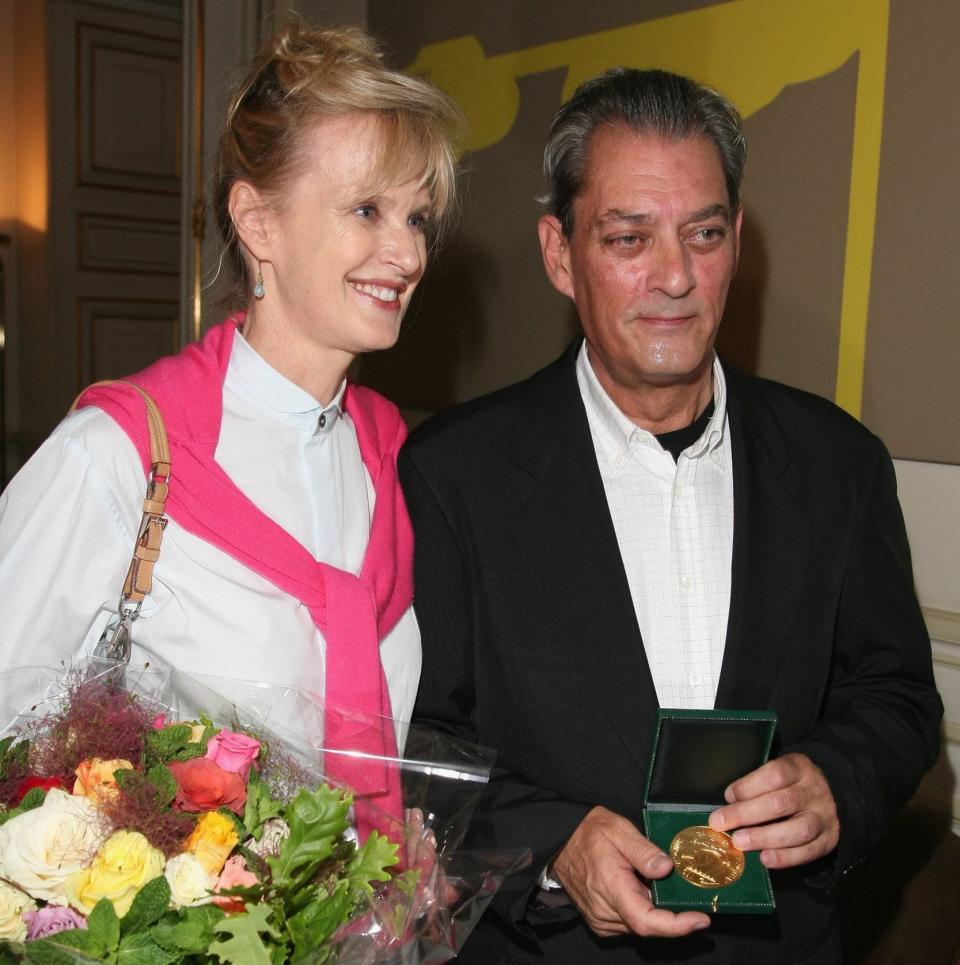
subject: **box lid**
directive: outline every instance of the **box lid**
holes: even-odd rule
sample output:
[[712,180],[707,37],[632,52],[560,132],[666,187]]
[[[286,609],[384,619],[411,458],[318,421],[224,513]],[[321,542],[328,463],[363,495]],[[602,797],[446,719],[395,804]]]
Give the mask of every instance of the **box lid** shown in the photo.
[[659,708],[644,796],[644,805],[699,805],[712,807],[724,803],[723,793],[730,783],[760,766],[768,759],[777,719],[774,711],[718,710],[694,710]]

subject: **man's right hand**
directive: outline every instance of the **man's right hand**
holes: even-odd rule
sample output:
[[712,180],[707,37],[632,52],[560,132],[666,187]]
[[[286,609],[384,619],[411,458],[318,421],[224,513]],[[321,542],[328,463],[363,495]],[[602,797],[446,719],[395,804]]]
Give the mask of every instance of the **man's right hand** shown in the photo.
[[679,937],[710,926],[710,917],[698,912],[675,913],[653,907],[646,881],[665,877],[674,868],[671,859],[642,835],[632,823],[622,816],[598,806],[589,812],[552,863],[551,874],[561,883],[591,929],[600,937],[630,934],[651,937]]

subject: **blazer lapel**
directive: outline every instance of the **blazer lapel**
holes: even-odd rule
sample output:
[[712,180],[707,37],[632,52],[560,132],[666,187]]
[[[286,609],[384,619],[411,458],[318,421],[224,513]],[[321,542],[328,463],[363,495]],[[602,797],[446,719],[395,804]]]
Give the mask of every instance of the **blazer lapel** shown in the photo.
[[531,396],[518,418],[508,456],[536,480],[514,521],[515,546],[531,581],[551,604],[558,647],[567,648],[631,755],[642,765],[646,762],[657,700],[601,479],[574,368],[579,342],[530,386]]
[[768,701],[795,624],[808,563],[811,535],[810,521],[791,491],[791,455],[781,430],[762,399],[751,393],[748,379],[725,366],[734,473],[734,530],[731,598],[725,651],[715,706],[725,708],[763,709]]

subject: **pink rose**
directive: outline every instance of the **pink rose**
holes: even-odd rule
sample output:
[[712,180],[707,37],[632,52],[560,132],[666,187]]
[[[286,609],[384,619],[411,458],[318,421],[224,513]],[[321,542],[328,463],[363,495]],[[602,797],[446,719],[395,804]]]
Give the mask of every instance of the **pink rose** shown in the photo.
[[190,812],[216,811],[220,806],[228,808],[239,815],[243,813],[246,797],[246,785],[239,775],[225,770],[214,761],[204,757],[169,764],[168,768],[177,782],[177,790],[172,804],[175,809]]
[[240,896],[218,895],[221,891],[236,887],[249,887],[257,884],[257,877],[247,869],[243,857],[236,855],[227,860],[215,885],[213,903],[228,913],[240,913],[244,911],[244,899]]
[[246,781],[250,770],[259,752],[261,742],[244,734],[222,729],[208,741],[206,758],[213,760],[224,770],[238,774]]
[[163,713],[159,713],[152,719],[151,724],[152,729],[159,730],[163,729],[166,725],[166,715]]
[[23,914],[23,919],[27,926],[27,940],[34,940],[52,935],[62,931],[76,928],[87,929],[87,923],[84,917],[68,907],[50,904],[33,911],[28,911]]

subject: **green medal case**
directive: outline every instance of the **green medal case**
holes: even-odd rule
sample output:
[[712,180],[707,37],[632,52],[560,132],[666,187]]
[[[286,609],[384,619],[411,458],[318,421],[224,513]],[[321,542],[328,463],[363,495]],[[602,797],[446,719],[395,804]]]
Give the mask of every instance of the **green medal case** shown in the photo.
[[[763,764],[768,758],[776,724],[776,713],[767,711],[686,710],[660,708],[658,714],[644,797],[644,820],[647,837],[669,855],[672,839],[685,828],[708,825],[710,812],[725,803],[723,795],[727,785]],[[675,870],[665,878],[650,882],[654,906],[676,911],[698,910],[710,913],[772,913],[775,905],[769,872],[759,861],[759,852],[744,852],[744,869],[739,878],[726,886],[702,886],[691,883]]]

